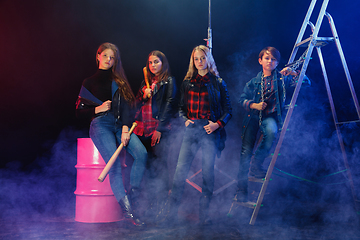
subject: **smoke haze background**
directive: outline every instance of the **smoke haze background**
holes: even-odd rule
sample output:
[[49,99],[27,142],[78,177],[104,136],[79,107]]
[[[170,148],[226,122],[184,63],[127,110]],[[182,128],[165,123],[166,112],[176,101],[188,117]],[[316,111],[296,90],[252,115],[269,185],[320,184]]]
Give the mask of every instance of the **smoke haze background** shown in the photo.
[[[148,53],[155,49],[164,52],[168,58],[172,72],[179,85],[186,73],[192,48],[206,42],[208,22],[208,1],[198,0],[166,1],[162,0],[115,1],[77,0],[52,1],[38,0],[32,1],[2,0],[0,4],[1,85],[0,152],[1,156],[0,183],[1,189],[0,216],[5,219],[19,214],[35,220],[45,214],[57,216],[62,215],[73,216],[75,207],[76,159],[76,138],[88,137],[88,126],[75,120],[75,102],[83,80],[96,72],[95,54],[98,47],[102,42],[112,42],[119,47],[125,71],[135,94],[143,78],[142,69],[146,62]],[[312,86],[301,91],[276,167],[282,170],[318,183],[302,182],[275,171],[265,200],[273,204],[273,209],[266,209],[282,221],[301,223],[309,218],[315,221],[352,221],[354,217],[351,194],[347,184],[326,185],[347,181],[346,172],[326,178],[320,177],[345,169],[333,123],[317,54],[314,50],[306,75],[312,80]],[[245,84],[261,70],[258,60],[258,54],[265,46],[274,46],[280,50],[282,57],[279,67],[283,67],[289,57],[310,1],[256,0],[252,1],[214,0],[212,6],[213,54],[220,74],[227,84],[233,106],[233,117],[226,128],[228,136],[226,147],[216,165],[235,179],[237,175],[241,143],[241,124],[244,111],[237,103]],[[356,91],[359,96],[360,63],[357,30],[360,25],[357,11],[360,6],[360,1],[330,1],[327,11],[333,16]],[[322,48],[339,121],[348,121],[357,118],[335,45],[331,44]],[[341,127],[356,191],[360,190],[359,135],[359,124],[348,124]],[[214,216],[226,214],[236,187],[232,186],[213,198],[212,206]],[[170,173],[173,174],[181,141],[182,123],[175,119],[174,140],[171,146]],[[183,201],[198,201],[198,192],[187,184]],[[344,208],[321,212],[323,207],[333,203],[344,203]],[[325,18],[319,36],[331,36],[327,21]],[[227,178],[217,172],[216,187],[226,182]],[[184,203],[181,208],[186,213],[192,213],[194,206],[188,208]],[[190,174],[196,172],[200,167],[196,159]],[[309,202],[318,206],[317,210],[304,208]]]

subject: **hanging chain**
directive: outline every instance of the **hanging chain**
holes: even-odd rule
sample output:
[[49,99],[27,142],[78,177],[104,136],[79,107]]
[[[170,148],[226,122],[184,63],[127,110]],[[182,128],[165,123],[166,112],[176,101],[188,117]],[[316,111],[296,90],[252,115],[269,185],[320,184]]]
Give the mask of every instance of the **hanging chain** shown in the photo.
[[[285,65],[287,67],[291,68],[291,70],[296,72],[296,71],[299,67],[304,61],[306,56],[309,49],[308,47],[304,52],[299,58],[299,59],[291,64]],[[284,104],[286,99],[286,95],[285,82],[284,77],[282,74],[281,81],[282,79],[283,95],[283,102]],[[297,82],[299,75],[295,76],[293,76],[293,81]]]
[[[265,93],[264,95],[264,91],[265,85],[264,87],[265,82],[264,78],[264,74],[262,74],[261,79],[261,102],[264,102],[265,101],[264,97]],[[286,90],[284,81],[283,77],[281,77],[283,92],[283,103],[285,103],[286,97]],[[262,110],[260,110],[259,115],[259,126],[261,126],[262,122]]]
[[290,67],[293,71],[296,71],[303,62],[304,62],[309,49],[308,47],[301,56],[300,56],[298,60],[290,64],[285,65],[286,67]]
[[286,96],[285,81],[283,77],[281,77],[282,82],[283,94],[283,103],[285,103],[286,97]]
[[[264,74],[262,74],[261,79],[261,102],[264,102]],[[261,126],[262,122],[262,110],[260,110],[259,115],[259,126]]]

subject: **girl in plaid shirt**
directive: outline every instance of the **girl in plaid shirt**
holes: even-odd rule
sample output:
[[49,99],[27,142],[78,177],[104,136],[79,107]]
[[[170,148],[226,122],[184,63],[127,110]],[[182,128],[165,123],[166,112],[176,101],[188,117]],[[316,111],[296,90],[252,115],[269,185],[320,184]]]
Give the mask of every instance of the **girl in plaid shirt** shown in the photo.
[[181,95],[179,107],[179,115],[184,119],[185,129],[184,137],[181,146],[170,198],[170,208],[167,218],[168,224],[176,223],[177,219],[177,213],[183,192],[186,178],[190,169],[193,160],[198,150],[202,148],[202,173],[203,177],[202,194],[200,198],[199,213],[200,224],[207,225],[212,223],[208,215],[209,206],[213,192],[214,186],[214,166],[216,154],[224,148],[224,140],[225,132],[224,128],[230,119],[232,111],[229,96],[225,82],[220,78],[212,55],[210,51],[206,46],[200,45],[193,49],[190,60],[189,68],[181,87]]

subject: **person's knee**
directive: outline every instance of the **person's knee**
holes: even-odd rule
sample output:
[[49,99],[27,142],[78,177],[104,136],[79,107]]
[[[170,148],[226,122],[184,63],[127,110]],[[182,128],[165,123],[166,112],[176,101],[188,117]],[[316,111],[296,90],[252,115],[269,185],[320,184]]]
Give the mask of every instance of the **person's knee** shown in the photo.
[[243,146],[241,150],[241,158],[246,158],[252,154],[253,148],[249,146]]
[[272,137],[276,135],[278,131],[277,125],[276,122],[272,122],[268,124],[267,125],[265,129],[265,135],[269,137]]

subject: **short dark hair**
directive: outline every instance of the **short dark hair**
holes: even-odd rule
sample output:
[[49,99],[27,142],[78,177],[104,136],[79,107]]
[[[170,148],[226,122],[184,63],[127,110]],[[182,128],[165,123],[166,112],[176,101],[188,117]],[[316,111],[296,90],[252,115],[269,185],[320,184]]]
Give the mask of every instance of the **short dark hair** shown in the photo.
[[259,59],[262,59],[263,55],[267,52],[270,52],[273,57],[279,62],[280,62],[281,57],[280,53],[276,48],[268,46],[269,47],[267,47],[263,49],[262,50],[259,54]]

